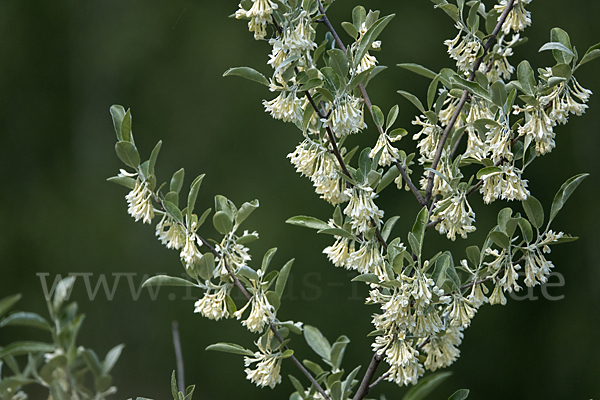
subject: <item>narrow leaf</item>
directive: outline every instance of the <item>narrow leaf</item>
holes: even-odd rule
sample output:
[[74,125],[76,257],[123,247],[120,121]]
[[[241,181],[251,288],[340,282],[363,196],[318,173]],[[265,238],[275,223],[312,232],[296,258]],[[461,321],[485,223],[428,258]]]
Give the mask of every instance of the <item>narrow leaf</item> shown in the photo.
[[269,87],[269,82],[264,75],[257,71],[249,67],[234,67],[236,68],[231,68],[226,71],[222,76],[239,76],[264,85]]

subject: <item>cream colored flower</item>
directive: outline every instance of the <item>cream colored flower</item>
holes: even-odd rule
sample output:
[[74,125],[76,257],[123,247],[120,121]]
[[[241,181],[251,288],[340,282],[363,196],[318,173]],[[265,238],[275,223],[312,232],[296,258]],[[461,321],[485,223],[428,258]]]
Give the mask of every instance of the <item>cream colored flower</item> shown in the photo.
[[329,261],[333,263],[337,267],[348,267],[346,263],[350,253],[354,251],[354,242],[352,242],[352,247],[350,244],[350,239],[341,237],[336,237],[335,243],[331,246],[326,247],[323,251],[324,254],[326,254]]
[[351,134],[356,133],[365,128],[364,117],[361,102],[361,100],[351,95],[344,95],[335,99],[332,112],[327,121],[331,126],[335,134],[339,138]]
[[439,368],[443,368],[448,366],[458,359],[460,352],[458,348],[462,341],[463,335],[461,328],[450,326],[441,334],[432,335],[428,343],[423,346],[423,350],[427,355],[424,365],[425,368],[429,370],[434,371]]
[[480,191],[483,196],[484,201],[487,205],[499,198],[509,200],[526,200],[530,192],[527,189],[527,180],[521,179],[521,171],[512,165],[507,164],[500,165],[501,171],[488,174],[482,176],[483,182]]
[[[529,4],[532,0],[515,0],[513,9],[509,13],[502,26],[502,30],[506,36],[511,31],[518,32],[522,31],[531,24],[531,13],[524,8],[524,4]],[[508,0],[500,0],[499,4],[493,7],[502,15],[508,4]],[[500,20],[500,14],[498,18]]]
[[285,122],[299,122],[302,118],[302,101],[296,97],[295,91],[287,92],[283,91],[274,99],[269,101],[263,100],[264,109],[271,114],[273,118],[282,120]]
[[227,318],[229,314],[226,303],[226,295],[228,294],[228,290],[227,286],[221,286],[216,289],[214,293],[211,293],[211,289],[207,290],[202,299],[196,301],[194,313],[200,313],[205,317],[214,320],[218,320],[222,318]]
[[245,366],[248,367],[253,363],[257,363],[256,368],[253,370],[247,367],[244,371],[247,375],[247,379],[256,384],[257,386],[264,387],[268,386],[273,389],[277,384],[281,383],[281,378],[280,371],[281,363],[280,352],[273,353],[270,349],[266,349],[261,346],[260,341],[257,342],[260,352],[255,352],[253,358],[245,356],[244,359]]
[[346,193],[350,200],[343,212],[347,215],[352,218],[351,224],[354,229],[361,233],[365,232],[374,225],[372,224],[379,225],[380,219],[383,218],[384,212],[377,207],[374,202],[373,199],[376,195],[371,187],[362,187],[356,186],[351,188],[346,189]]
[[271,16],[274,10],[278,8],[278,5],[270,0],[252,0],[253,4],[250,9],[246,11],[241,4],[235,14],[238,19],[246,17],[251,20],[248,23],[249,31],[253,32],[256,40],[264,39],[266,35],[266,25],[271,22]]
[[153,195],[152,191],[147,186],[147,182],[142,182],[138,179],[133,190],[125,196],[128,204],[128,213],[134,218],[136,222],[141,219],[143,223],[148,223],[149,225],[154,217],[154,211],[151,199]]
[[469,72],[472,71],[475,62],[482,46],[479,38],[470,34],[461,39],[462,31],[458,25],[459,33],[454,39],[444,41],[444,43],[448,48],[448,52],[451,58],[457,61],[457,68],[465,72]]
[[454,241],[458,233],[463,239],[467,239],[467,234],[473,232],[477,229],[473,224],[475,221],[475,214],[468,202],[465,193],[461,192],[456,194],[436,203],[434,209],[433,214],[438,218],[442,218],[435,228],[442,234],[446,234],[447,238]]
[[170,249],[174,249],[178,250],[185,245],[186,231],[184,227],[165,214],[156,227],[156,235],[164,246]]
[[393,138],[390,137],[385,133],[379,135],[378,139],[375,146],[369,154],[369,157],[373,159],[381,150],[382,152],[379,161],[379,166],[388,166],[398,159],[399,156],[398,149],[391,145],[391,143],[399,140],[403,137],[399,135]]

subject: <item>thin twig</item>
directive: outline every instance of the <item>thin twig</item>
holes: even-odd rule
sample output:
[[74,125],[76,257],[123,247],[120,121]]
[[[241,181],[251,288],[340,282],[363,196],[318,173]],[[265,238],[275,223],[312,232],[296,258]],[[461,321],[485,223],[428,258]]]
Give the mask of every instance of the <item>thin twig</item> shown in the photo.
[[369,390],[370,390],[380,383],[383,380],[387,378],[390,374],[390,372],[388,371],[375,380],[370,386],[369,384]]
[[[498,22],[483,49],[483,54],[474,62],[473,69],[468,79],[469,81],[473,81],[481,63],[494,42],[503,24],[514,5],[514,0],[509,0],[509,1],[504,11],[499,18]],[[468,93],[465,89],[459,103],[455,110],[451,119],[444,131],[440,140],[431,168],[434,170],[436,169],[440,160],[444,146],[450,132],[453,128],[463,107],[466,102]],[[425,197],[428,203],[431,199],[434,179],[434,173],[430,172],[429,174]]]
[[180,392],[185,393],[185,384],[184,365],[182,352],[179,332],[178,325],[178,321],[172,321],[172,330],[173,340],[176,358],[177,370],[177,376],[178,388]]

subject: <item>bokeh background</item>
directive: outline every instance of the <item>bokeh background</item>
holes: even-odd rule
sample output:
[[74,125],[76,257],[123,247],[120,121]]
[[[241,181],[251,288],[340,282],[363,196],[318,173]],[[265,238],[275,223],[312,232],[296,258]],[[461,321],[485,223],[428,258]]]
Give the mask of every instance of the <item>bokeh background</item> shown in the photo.
[[[249,65],[268,74],[268,44],[254,41],[243,21],[226,18],[237,9],[236,1],[158,0],[47,1],[1,0],[0,5],[0,297],[19,292],[25,294],[17,309],[46,313],[39,273],[47,273],[50,285],[57,274],[92,273],[92,289],[103,273],[112,287],[116,274],[129,273],[136,290],[146,274],[183,272],[176,252],[166,250],[155,240],[153,228],[135,223],[126,213],[125,188],[105,182],[122,167],[113,150],[115,139],[108,107],[116,103],[132,108],[136,143],[145,158],[160,138],[164,142],[158,165],[159,180],[167,180],[181,165],[187,169],[187,185],[198,173],[206,173],[197,208],[212,208],[214,194],[224,194],[238,204],[259,197],[261,206],[246,223],[246,229],[259,230],[261,238],[251,246],[257,261],[269,247],[280,248],[273,262],[278,267],[294,256],[296,261],[280,317],[318,326],[331,341],[343,333],[352,339],[345,357],[346,371],[370,361],[371,308],[363,306],[365,287],[349,283],[349,272],[331,267],[321,251],[332,239],[283,223],[290,216],[306,214],[328,219],[331,209],[313,193],[310,182],[296,175],[286,158],[300,140],[299,131],[264,114],[261,100],[273,98],[266,88],[241,79],[220,77],[229,66]],[[591,172],[554,223],[554,227],[582,238],[575,243],[554,247],[551,258],[564,279],[564,286],[547,288],[547,293],[562,300],[544,299],[539,286],[523,301],[509,300],[508,306],[483,307],[466,333],[461,357],[450,369],[455,373],[431,397],[445,399],[458,388],[470,388],[473,399],[587,399],[600,395],[599,299],[598,227],[600,99],[592,95],[589,112],[557,128],[557,149],[527,168],[531,191],[548,210],[555,192],[565,180],[579,172]],[[242,356],[203,351],[206,346],[217,341],[236,342],[251,348],[253,337],[235,321],[212,322],[192,313],[196,294],[164,287],[153,301],[145,288],[136,301],[123,275],[111,301],[101,289],[92,301],[87,294],[84,281],[79,277],[72,296],[86,315],[79,342],[103,355],[115,344],[127,344],[114,373],[119,400],[137,396],[170,399],[169,378],[175,364],[170,321],[179,320],[188,384],[197,384],[197,399],[286,398],[292,390],[286,374],[300,375],[290,363],[283,364],[284,384],[261,391],[244,379]],[[435,70],[452,65],[441,42],[456,35],[451,19],[426,0],[365,0],[364,7],[397,14],[382,36],[384,50],[376,56],[389,68],[368,86],[373,101],[386,111],[396,102],[401,106],[398,125],[415,132],[410,122],[417,111],[395,92],[401,88],[424,98],[429,81],[394,66],[402,62],[416,62]],[[531,41],[515,50],[515,59],[528,58],[535,68],[554,64],[549,52],[537,53],[555,25],[566,30],[581,53],[600,40],[600,2],[589,0],[544,0],[531,3],[534,25],[526,33]],[[481,242],[505,202],[484,208],[480,200],[473,200],[480,231],[454,245],[433,233],[427,238],[432,247],[456,249]],[[403,237],[418,208],[410,194],[391,190],[379,200],[387,215],[403,216],[394,233]],[[0,345],[23,339],[46,340],[43,334],[26,329],[1,328]],[[583,86],[600,93],[598,62],[585,65],[576,75]],[[329,14],[336,27],[349,16],[357,0],[336,1]],[[291,344],[299,358],[318,359],[298,336]],[[400,398],[406,390],[384,382],[373,393],[385,392],[389,399]],[[365,146],[376,142],[372,128],[351,140]],[[208,223],[202,232],[214,234]],[[31,398],[45,398],[39,390]]]

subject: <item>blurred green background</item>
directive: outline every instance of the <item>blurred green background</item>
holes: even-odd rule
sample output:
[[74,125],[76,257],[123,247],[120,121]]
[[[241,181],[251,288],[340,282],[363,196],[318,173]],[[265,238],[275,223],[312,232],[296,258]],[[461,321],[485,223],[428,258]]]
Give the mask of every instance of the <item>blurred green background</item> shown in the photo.
[[[167,180],[180,166],[186,167],[188,184],[198,173],[206,173],[197,208],[211,208],[214,194],[225,194],[237,204],[259,197],[261,206],[246,223],[245,229],[260,231],[260,240],[251,246],[256,261],[270,246],[280,248],[273,262],[278,268],[291,257],[297,258],[280,317],[318,326],[331,341],[343,333],[352,339],[345,358],[346,371],[370,362],[370,315],[377,310],[364,306],[365,286],[349,284],[349,272],[331,267],[321,251],[332,240],[283,222],[292,215],[307,214],[327,219],[332,209],[315,195],[309,181],[296,175],[285,156],[300,142],[300,131],[265,114],[260,100],[274,97],[264,87],[236,78],[220,77],[229,66],[250,65],[269,75],[267,43],[254,41],[244,22],[226,18],[237,9],[236,1],[158,0],[47,1],[1,0],[0,5],[0,161],[0,297],[19,292],[25,295],[16,309],[46,313],[39,273],[48,273],[49,285],[57,274],[92,273],[92,289],[102,273],[112,287],[118,274],[129,273],[136,290],[144,274],[183,272],[176,252],[167,250],[155,240],[153,228],[136,223],[126,214],[125,188],[105,182],[122,167],[113,150],[115,139],[108,107],[116,102],[132,109],[136,142],[145,159],[159,138],[164,142],[157,169],[159,180]],[[482,307],[465,336],[460,359],[450,369],[455,373],[431,398],[446,399],[456,388],[470,388],[473,399],[587,399],[600,394],[599,299],[598,227],[600,98],[592,95],[589,113],[557,128],[557,148],[527,169],[531,191],[548,210],[555,192],[565,180],[579,172],[591,172],[554,223],[554,227],[582,238],[577,242],[556,247],[550,256],[566,285],[546,289],[551,296],[565,296],[559,301],[544,299],[539,286],[530,294],[539,300],[509,301],[508,306]],[[137,396],[165,399],[170,397],[169,378],[175,364],[170,321],[179,320],[186,367],[186,384],[197,384],[197,399],[287,398],[292,389],[286,374],[300,375],[289,362],[283,365],[283,385],[260,391],[244,378],[242,356],[203,351],[206,346],[219,340],[252,346],[252,336],[235,321],[213,322],[192,313],[197,294],[163,287],[154,302],[146,290],[134,301],[126,276],[121,276],[111,302],[101,289],[92,301],[79,277],[72,296],[87,315],[79,342],[103,355],[115,344],[126,343],[125,351],[113,372],[119,400]],[[394,66],[401,62],[416,62],[435,70],[453,65],[446,55],[443,40],[456,36],[451,19],[426,0],[394,1],[363,1],[361,5],[397,15],[382,35],[383,51],[376,56],[389,68],[368,86],[372,99],[386,111],[396,102],[402,107],[398,125],[416,132],[410,123],[417,110],[395,92],[401,88],[424,98],[429,81]],[[516,60],[527,57],[535,68],[554,64],[549,52],[537,53],[555,25],[566,30],[581,53],[600,40],[600,2],[589,0],[544,0],[531,3],[534,25],[525,33],[531,41],[516,49]],[[435,233],[427,236],[431,248],[458,249],[481,242],[505,202],[484,207],[480,200],[472,200],[479,226],[477,233],[452,245]],[[403,215],[395,234],[404,238],[418,208],[410,194],[391,190],[379,200],[387,216]],[[26,329],[1,328],[0,345],[23,339],[46,340],[43,334]],[[597,62],[584,66],[576,76],[583,86],[600,93]],[[335,26],[348,19],[357,1],[337,1],[329,13]],[[291,345],[299,358],[317,359],[301,338],[293,338]],[[400,398],[406,390],[384,382],[372,394],[386,393],[388,399]],[[352,141],[373,146],[376,135],[371,128]],[[216,236],[208,223],[202,232]],[[31,398],[43,398],[40,390]],[[455,260],[465,256],[456,251]]]

